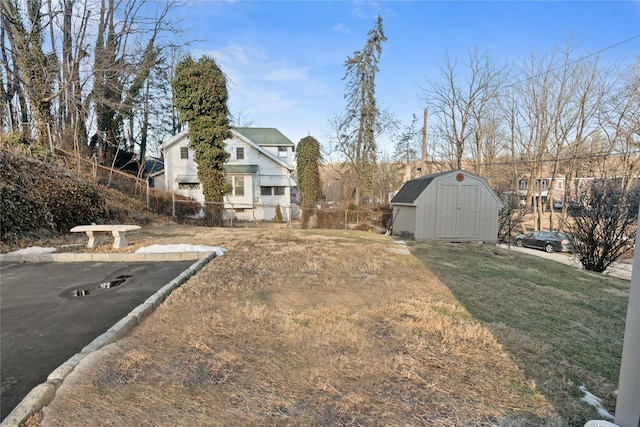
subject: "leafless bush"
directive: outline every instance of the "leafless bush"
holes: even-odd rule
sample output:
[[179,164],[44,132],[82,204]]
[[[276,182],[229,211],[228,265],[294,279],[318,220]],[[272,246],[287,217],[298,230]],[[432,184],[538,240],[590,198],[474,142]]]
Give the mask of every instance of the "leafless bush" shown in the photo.
[[603,272],[620,257],[633,250],[637,231],[638,209],[640,197],[640,189],[637,185],[628,191],[624,191],[619,184],[611,180],[601,180],[593,183],[587,191],[580,195],[577,202],[570,205],[569,212],[573,220],[569,225],[570,238],[580,261],[586,270],[598,272]]

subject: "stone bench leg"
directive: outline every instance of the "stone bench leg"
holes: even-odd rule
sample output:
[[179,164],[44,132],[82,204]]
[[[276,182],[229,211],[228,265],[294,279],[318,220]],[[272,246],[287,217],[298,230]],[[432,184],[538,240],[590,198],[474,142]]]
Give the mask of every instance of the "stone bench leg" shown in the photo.
[[97,247],[97,243],[95,237],[95,235],[93,231],[86,231],[88,238],[87,248],[92,249],[96,248]]
[[112,231],[112,232],[114,239],[113,247],[117,249],[117,248],[121,248],[125,247],[129,244],[128,243],[126,239],[126,232],[122,231]]

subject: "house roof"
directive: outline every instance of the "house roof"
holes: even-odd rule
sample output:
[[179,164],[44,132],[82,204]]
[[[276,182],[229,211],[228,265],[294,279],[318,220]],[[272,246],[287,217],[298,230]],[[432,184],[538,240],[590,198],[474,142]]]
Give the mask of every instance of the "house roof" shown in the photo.
[[[267,146],[271,144],[260,144],[248,135],[255,135],[256,138],[262,138],[263,141],[271,141],[280,146],[289,145],[293,146],[293,143],[285,137],[276,128],[231,128],[232,135],[245,142],[254,148],[262,154],[290,171],[294,171],[294,166],[289,164],[274,154],[262,147]],[[188,137],[188,130],[184,130],[161,144],[160,147],[163,151],[167,149],[178,142]],[[281,141],[281,143],[275,143],[275,141]],[[276,135],[280,135],[279,139]]]
[[173,136],[167,140],[160,144],[159,148],[162,150],[166,150],[167,149],[171,146],[175,144],[188,136],[188,130],[184,129],[186,130],[183,130],[179,133]]
[[294,167],[277,156],[264,148],[243,134],[239,132],[235,128],[231,128],[231,133],[241,140],[245,142],[254,148],[262,154],[277,163],[284,167],[291,172],[294,170]]
[[294,144],[276,128],[268,128],[238,127],[233,129],[255,143],[261,146],[294,146]]
[[414,203],[415,201],[436,177],[450,173],[450,172],[441,172],[428,175],[412,180],[405,182],[405,183],[391,201],[391,203]]
[[145,177],[156,174],[158,172],[164,170],[164,161],[160,159],[154,158],[146,158],[144,165],[143,177]]

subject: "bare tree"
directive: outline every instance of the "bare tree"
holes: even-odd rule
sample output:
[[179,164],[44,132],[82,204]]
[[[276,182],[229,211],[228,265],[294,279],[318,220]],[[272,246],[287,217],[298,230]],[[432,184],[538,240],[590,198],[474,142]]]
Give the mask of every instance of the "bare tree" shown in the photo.
[[623,190],[628,190],[635,180],[640,168],[640,78],[640,56],[637,56],[635,63],[630,64],[629,69],[622,72],[625,77],[615,89],[610,91],[610,95],[607,99],[607,107],[603,112],[601,118],[601,128],[608,141],[613,148],[613,152],[618,155],[619,161],[617,171],[621,178]]
[[[80,70],[83,63],[88,64],[89,53],[85,50],[87,34],[91,15],[88,0],[81,1],[65,0],[61,2],[55,2],[47,0],[46,8],[48,23],[49,35],[48,46],[51,51],[51,59],[50,64],[52,77],[51,84],[58,95],[52,104],[52,126],[50,130],[54,145],[69,151],[86,147],[87,140],[86,127],[88,112],[86,106],[83,102],[83,84]],[[58,45],[59,39],[63,39],[60,47]]]
[[[93,140],[99,158],[102,162],[111,163],[119,149],[123,148],[128,151],[123,128],[125,120],[130,120],[137,102],[152,69],[156,66],[158,59],[156,40],[164,29],[165,21],[169,11],[176,4],[172,2],[164,3],[157,12],[157,16],[150,20],[144,18],[143,13],[149,5],[143,0],[127,0],[122,4],[113,0],[102,0],[98,26],[98,36],[95,44],[93,73],[94,79],[92,99],[96,106],[97,118],[97,132]],[[117,19],[117,13],[123,13],[121,20]]]
[[510,104],[516,111],[512,136],[517,140],[514,146],[529,176],[529,185],[527,191],[527,203],[531,208],[534,215],[534,222],[537,229],[541,229],[541,220],[544,210],[543,193],[549,189],[544,185],[549,184],[543,176],[544,166],[553,151],[554,133],[570,99],[567,75],[569,70],[566,65],[560,68],[560,73],[556,72],[556,54],[538,56],[532,53],[522,66],[523,81],[515,87],[516,96]]
[[[51,120],[51,101],[54,97],[49,84],[51,73],[48,65],[50,58],[45,55],[42,44],[44,28],[46,24],[41,11],[41,0],[35,0],[27,3],[26,22],[23,21],[22,13],[16,2],[0,2],[0,9],[2,13],[3,27],[10,41],[13,66],[13,75],[18,78],[19,86],[28,100],[29,112],[33,117],[36,123],[36,134],[38,143],[46,147],[48,139],[48,131]],[[23,109],[22,113],[24,120],[26,112],[26,105],[22,105]]]
[[[558,123],[554,130],[554,160],[552,166],[552,176],[553,182],[564,170],[565,182],[572,182],[577,173],[576,169],[577,165],[576,159],[585,149],[586,142],[599,132],[597,124],[597,118],[603,107],[603,102],[605,95],[610,88],[606,72],[601,68],[599,56],[594,56],[574,64],[568,56],[567,59],[572,70],[568,74],[569,101],[563,114],[559,115]],[[569,200],[571,185],[560,188],[554,185],[550,189],[548,197],[551,205],[554,199],[554,190],[560,190],[560,199],[564,202]],[[560,216],[559,229],[564,227],[567,203],[562,203],[563,208]],[[552,208],[549,213],[550,227],[554,229],[554,212]],[[598,152],[589,151],[595,154]]]
[[421,152],[422,150],[421,143],[418,139],[421,130],[417,128],[418,117],[414,114],[410,123],[404,127],[400,129],[394,137],[395,141],[393,160],[400,162],[404,169],[404,180],[410,180],[415,177],[416,165],[421,158]]
[[507,140],[502,131],[501,117],[499,115],[499,110],[497,106],[491,105],[484,113],[484,117],[480,116],[476,116],[472,137],[473,143],[470,150],[473,167],[476,174],[486,177],[491,177],[493,172],[492,168],[493,164],[503,153],[507,152],[506,145]]
[[399,189],[404,181],[403,165],[397,162],[394,162],[387,154],[382,154],[381,159],[378,165],[376,176],[375,192],[378,203],[384,205],[388,205],[391,199],[390,194]]
[[233,113],[231,118],[233,127],[250,127],[254,124],[255,120],[247,114],[246,110],[240,110],[235,113]]
[[23,127],[26,137],[31,137],[30,124],[35,125],[40,143],[49,142],[68,151],[72,148],[79,152],[89,147],[88,129],[97,128],[98,132],[92,137],[93,145],[103,161],[109,163],[119,149],[130,151],[139,150],[140,156],[144,157],[150,132],[157,132],[158,126],[150,126],[154,106],[165,103],[170,111],[170,103],[156,101],[162,96],[170,101],[170,90],[166,90],[170,78],[164,78],[164,90],[158,90],[161,72],[157,70],[166,64],[162,51],[174,52],[178,49],[162,49],[173,43],[163,35],[170,34],[174,37],[181,32],[174,18],[169,18],[169,11],[179,6],[179,0],[158,3],[144,0],[35,0],[27,2],[25,11],[20,9],[20,2],[0,2],[0,49],[2,64],[2,109],[6,111],[5,127],[16,130],[19,123],[28,123]]
[[504,68],[496,67],[491,58],[488,51],[480,51],[476,48],[468,51],[468,60],[463,73],[465,77],[459,78],[457,61],[452,59],[447,55],[440,69],[440,78],[436,80],[427,80],[425,85],[422,89],[422,96],[427,105],[435,115],[437,132],[446,142],[444,149],[445,158],[450,159],[451,167],[461,169],[463,157],[475,133],[475,155],[481,155],[483,151],[481,145],[485,139],[481,136],[484,131],[483,123],[490,103],[498,97],[499,89],[505,78]]
[[341,189],[342,201],[347,203],[355,197],[355,191],[356,183],[354,166],[356,161],[356,155],[354,151],[352,142],[354,138],[354,134],[353,130],[349,125],[349,121],[341,114],[337,113],[329,119],[328,143],[322,150],[322,156],[325,160],[327,164],[332,170],[333,174],[340,183]]

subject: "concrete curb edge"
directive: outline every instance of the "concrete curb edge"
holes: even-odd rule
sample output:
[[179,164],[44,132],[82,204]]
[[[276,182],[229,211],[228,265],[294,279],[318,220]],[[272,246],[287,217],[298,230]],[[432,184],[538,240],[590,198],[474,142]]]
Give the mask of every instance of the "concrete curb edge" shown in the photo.
[[[208,253],[190,253],[201,255],[199,259],[180,275],[157,291],[144,302],[136,307],[126,316],[86,346],[78,353],[73,356],[49,374],[46,381],[34,387],[0,424],[0,427],[18,427],[30,417],[52,402],[58,389],[62,384],[64,380],[86,356],[122,338],[145,318],[166,299],[172,291],[178,288],[219,254],[215,252]],[[29,260],[35,262],[61,262],[58,260],[50,260]],[[99,261],[95,259],[84,259],[81,261]],[[109,261],[120,261],[120,259],[109,258]],[[0,260],[8,262],[6,255]],[[177,260],[188,260],[192,258],[185,257]],[[157,260],[157,254],[137,254],[141,255],[155,255]],[[107,259],[100,259],[100,261],[107,261]],[[75,260],[66,262],[77,262]],[[131,257],[125,260],[130,261]]]
[[210,252],[172,252],[168,253],[57,253],[35,254],[0,254],[0,262],[16,262],[20,263],[33,262],[92,262],[90,261],[123,262],[154,261],[177,261],[198,260],[212,253]]

